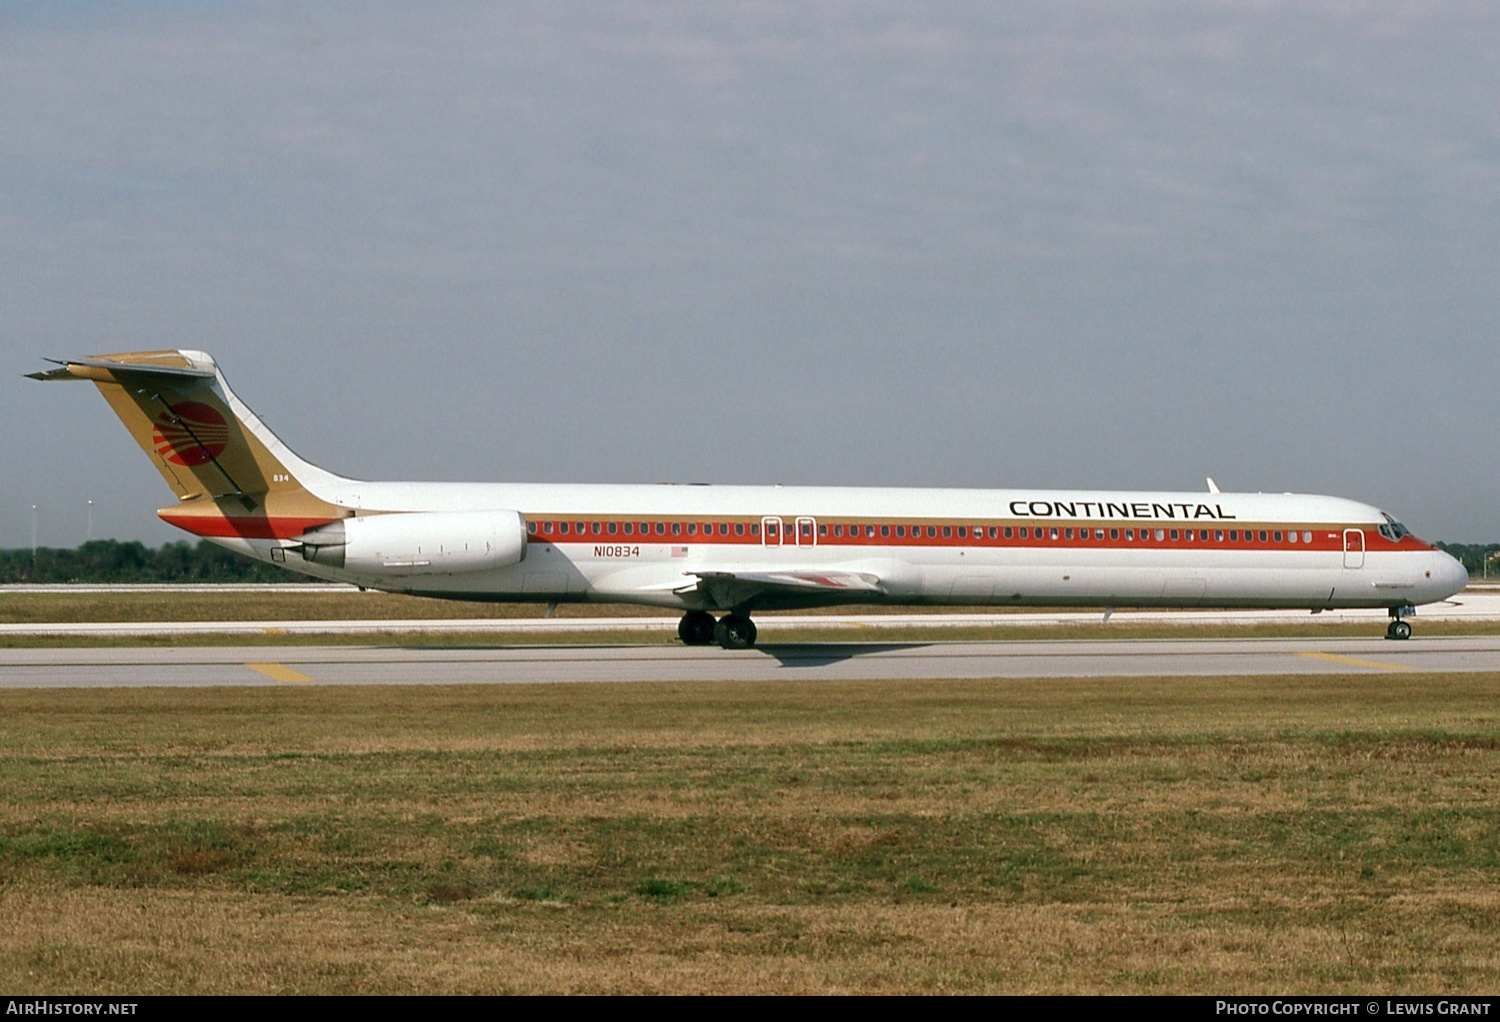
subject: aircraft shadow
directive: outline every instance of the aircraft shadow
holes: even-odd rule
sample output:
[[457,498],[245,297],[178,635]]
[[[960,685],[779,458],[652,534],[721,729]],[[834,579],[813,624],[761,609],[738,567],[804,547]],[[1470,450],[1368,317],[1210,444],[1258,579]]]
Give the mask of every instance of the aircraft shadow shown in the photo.
[[[756,645],[750,652],[763,654],[777,660],[783,668],[816,668],[852,659],[859,656],[885,652],[896,652],[924,648],[932,644],[919,642],[899,643],[793,643]],[[576,651],[583,647],[573,644],[477,644],[403,643],[389,647],[412,651],[435,650],[483,652],[504,650],[559,651]],[[640,647],[623,645],[606,646],[596,648],[636,649]],[[711,652],[713,647],[701,647]]]
[[776,659],[786,668],[815,668],[841,662],[863,655],[886,652],[895,652],[925,648],[931,643],[821,643],[765,644],[756,646],[754,650]]

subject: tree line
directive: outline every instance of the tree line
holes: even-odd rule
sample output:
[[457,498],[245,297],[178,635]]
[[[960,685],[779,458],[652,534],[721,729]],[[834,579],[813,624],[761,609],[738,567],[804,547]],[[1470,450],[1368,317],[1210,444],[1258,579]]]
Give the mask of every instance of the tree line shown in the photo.
[[[185,541],[165,544],[154,550],[137,541],[124,542],[106,539],[88,541],[76,548],[38,548],[34,553],[28,548],[0,551],[0,584],[31,583],[113,583],[228,582],[247,583],[315,581],[309,577],[242,556],[202,539],[195,546]],[[1491,573],[1500,578],[1500,543],[1471,544],[1439,542],[1435,545],[1461,561],[1474,579],[1484,577],[1487,563]]]
[[195,545],[185,541],[169,542],[154,550],[137,541],[123,542],[105,538],[86,542],[74,549],[38,547],[34,556],[31,548],[0,550],[0,584],[107,583],[248,583],[318,581],[230,551],[202,539]]

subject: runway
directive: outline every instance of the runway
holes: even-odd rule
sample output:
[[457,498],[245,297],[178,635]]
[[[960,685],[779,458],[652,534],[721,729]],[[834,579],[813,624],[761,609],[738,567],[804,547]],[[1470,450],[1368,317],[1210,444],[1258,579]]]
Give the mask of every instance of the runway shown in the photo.
[[[350,634],[380,636],[452,633],[494,635],[499,643],[505,635],[528,633],[629,632],[667,636],[677,633],[677,615],[658,617],[560,617],[415,619],[97,622],[46,622],[0,623],[0,636],[118,636]],[[784,628],[838,628],[868,631],[874,640],[881,631],[896,629],[1028,627],[1043,630],[1049,627],[1098,624],[1105,620],[1102,610],[1053,610],[1036,611],[851,614],[773,614],[759,619],[764,639],[774,640],[774,630]],[[1314,616],[1305,610],[1128,610],[1110,613],[1108,620],[1116,624],[1170,624],[1208,627],[1265,624],[1360,624],[1376,638],[1383,632],[1387,617],[1381,610],[1329,610]],[[1474,623],[1500,620],[1500,590],[1466,590],[1461,599],[1422,607],[1414,620],[1419,633],[1425,621]],[[0,592],[62,590],[66,587],[12,587],[0,587]],[[339,591],[331,587],[291,586],[279,588],[296,591]],[[109,591],[145,591],[147,587],[112,587]]]
[[1500,671],[1500,636],[1435,636],[1394,643],[1377,638],[1222,639],[768,644],[749,651],[725,651],[715,647],[609,645],[605,646],[439,646],[407,645],[174,648],[0,649],[0,688],[257,686],[378,684],[393,685],[866,680],[914,680],[947,678],[1128,677],[1163,676],[1190,677]]

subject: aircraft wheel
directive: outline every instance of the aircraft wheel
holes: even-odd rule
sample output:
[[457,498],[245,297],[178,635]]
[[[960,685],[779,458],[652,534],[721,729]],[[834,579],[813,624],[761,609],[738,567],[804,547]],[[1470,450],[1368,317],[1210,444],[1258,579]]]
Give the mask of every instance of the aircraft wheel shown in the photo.
[[678,636],[685,645],[694,646],[707,645],[715,641],[716,623],[712,615],[703,611],[691,611],[684,614],[678,626]]
[[1392,621],[1387,628],[1386,639],[1399,640],[1404,640],[1409,639],[1412,633],[1411,625],[1406,621],[1397,619]]
[[724,649],[746,649],[754,646],[757,632],[754,624],[748,617],[730,614],[719,620],[714,630],[714,640]]

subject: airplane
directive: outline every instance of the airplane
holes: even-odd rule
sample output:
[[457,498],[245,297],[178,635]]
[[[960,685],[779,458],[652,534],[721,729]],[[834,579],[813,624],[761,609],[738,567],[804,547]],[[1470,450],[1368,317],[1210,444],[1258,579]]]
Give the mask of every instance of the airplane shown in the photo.
[[756,644],[755,611],[842,605],[1044,606],[1386,609],[1389,639],[1409,639],[1416,606],[1449,598],[1468,584],[1464,566],[1373,506],[1332,496],[1220,492],[1211,478],[1203,493],[690,485],[509,484],[362,481],[335,475],[299,458],[231,391],[214,360],[202,351],[158,350],[52,360],[58,368],[27,375],[40,380],[92,380],[177,496],[177,503],[156,512],[164,521],[238,552],[304,574],[376,590],[472,601],[608,601],[657,606],[682,611],[678,634],[683,643],[744,650]]

